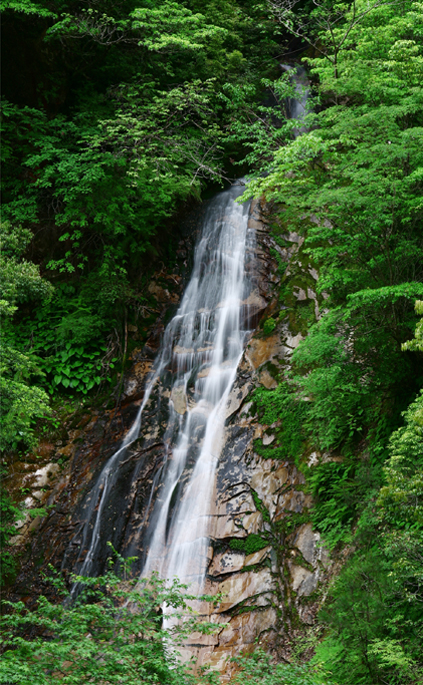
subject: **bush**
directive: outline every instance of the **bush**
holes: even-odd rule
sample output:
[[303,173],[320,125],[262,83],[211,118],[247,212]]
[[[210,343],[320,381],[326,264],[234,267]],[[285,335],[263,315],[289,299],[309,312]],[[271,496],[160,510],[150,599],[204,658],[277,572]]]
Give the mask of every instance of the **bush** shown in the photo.
[[[207,634],[215,630],[214,624],[202,624],[188,609],[189,596],[184,593],[184,587],[176,581],[169,587],[155,576],[142,586],[138,580],[125,580],[128,570],[128,563],[117,557],[123,572],[118,575],[112,568],[103,576],[97,578],[73,577],[74,587],[80,590],[78,597],[73,600],[64,585],[63,579],[53,574],[50,578],[61,601],[53,603],[44,596],[39,597],[35,608],[29,611],[22,602],[3,602],[9,613],[1,617],[3,655],[0,665],[0,681],[9,685],[28,683],[32,685],[80,685],[84,683],[107,685],[117,684],[134,685],[146,684],[187,685],[217,682],[213,674],[194,676],[189,665],[179,664],[177,647],[194,630]],[[165,604],[176,618],[185,618],[172,628],[164,628],[161,608]]]
[[252,655],[245,655],[233,660],[240,668],[233,681],[233,685],[331,685],[325,677],[320,668],[307,665],[285,664],[275,663],[269,655],[262,649],[258,648]]

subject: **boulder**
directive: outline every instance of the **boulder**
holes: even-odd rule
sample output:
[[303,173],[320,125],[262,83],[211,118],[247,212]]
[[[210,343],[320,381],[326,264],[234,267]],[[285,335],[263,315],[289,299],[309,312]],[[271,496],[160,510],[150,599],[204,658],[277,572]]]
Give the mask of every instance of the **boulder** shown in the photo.
[[271,591],[273,587],[273,580],[269,569],[264,569],[256,573],[252,572],[238,573],[232,576],[218,585],[218,592],[224,595],[222,602],[218,606],[217,613],[227,612],[245,600],[250,599],[258,595]]

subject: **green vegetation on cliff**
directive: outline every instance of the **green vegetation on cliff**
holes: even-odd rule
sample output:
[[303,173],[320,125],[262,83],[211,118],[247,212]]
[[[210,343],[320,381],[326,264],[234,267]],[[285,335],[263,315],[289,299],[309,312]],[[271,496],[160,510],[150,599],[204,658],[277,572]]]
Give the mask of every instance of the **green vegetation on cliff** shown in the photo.
[[[307,116],[307,132],[275,151],[266,177],[253,180],[248,192],[275,202],[276,234],[288,241],[290,231],[304,237],[295,258],[305,274],[311,266],[319,273],[316,288],[320,314],[315,318],[313,301],[307,311],[292,297],[298,284],[296,268],[287,269],[281,292],[281,318],[286,317],[295,332],[308,333],[292,355],[292,364],[278,388],[257,393],[258,405],[267,423],[282,420],[281,441],[296,447],[290,456],[299,460],[314,498],[312,521],[335,552],[347,544],[347,562],[332,586],[319,618],[326,633],[316,656],[342,685],[377,683],[417,684],[423,676],[423,573],[422,395],[418,393],[423,383],[421,328],[417,316],[423,291],[423,53],[423,6],[416,2],[383,4],[366,13],[367,3],[356,3],[335,23],[329,3],[316,10],[317,23],[307,22],[308,36],[315,48],[306,59],[315,87],[314,111]],[[278,5],[279,18],[287,18],[283,3]],[[314,451],[314,466],[302,463]],[[322,18],[333,24],[330,31],[324,30]]]

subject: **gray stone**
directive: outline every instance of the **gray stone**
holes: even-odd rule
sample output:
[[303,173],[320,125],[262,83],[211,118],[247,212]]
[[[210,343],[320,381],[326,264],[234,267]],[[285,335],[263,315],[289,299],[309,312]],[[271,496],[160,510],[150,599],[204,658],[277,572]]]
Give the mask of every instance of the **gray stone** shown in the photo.
[[226,418],[229,418],[231,416],[239,409],[245,398],[252,389],[253,387],[251,383],[246,383],[240,387],[234,386],[231,391],[228,398],[226,412]]
[[222,602],[218,606],[217,613],[226,612],[237,605],[244,600],[253,598],[257,595],[268,592],[273,589],[273,582],[269,569],[264,569],[256,573],[252,572],[248,572],[235,574],[218,585],[218,592],[224,595]]
[[313,532],[311,523],[307,523],[300,527],[294,541],[295,546],[301,551],[302,555],[307,562],[314,565],[316,554],[316,542],[319,542],[320,537],[319,533],[315,533]]
[[216,555],[213,559],[208,572],[209,575],[214,576],[235,572],[241,570],[244,565],[244,554],[233,551],[228,551],[224,553]]
[[292,578],[292,589],[297,593],[299,597],[304,596],[309,596],[316,589],[318,582],[319,574],[318,570],[313,573],[301,566],[292,564],[290,570]]
[[269,546],[263,549],[249,555],[245,557],[244,566],[251,566],[260,563],[269,553],[272,548]]
[[174,408],[177,413],[182,415],[186,412],[187,408],[187,399],[185,393],[184,387],[180,386],[172,389],[171,398]]

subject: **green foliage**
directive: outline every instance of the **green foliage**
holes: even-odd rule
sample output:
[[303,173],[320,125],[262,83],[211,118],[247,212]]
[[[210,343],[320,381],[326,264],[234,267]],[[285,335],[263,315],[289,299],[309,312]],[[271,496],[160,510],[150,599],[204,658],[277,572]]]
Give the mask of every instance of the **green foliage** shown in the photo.
[[271,425],[278,422],[277,431],[279,447],[271,447],[265,450],[258,448],[261,454],[275,458],[296,458],[301,455],[304,444],[304,434],[303,427],[306,405],[302,402],[297,401],[289,384],[285,382],[279,384],[273,391],[262,388],[256,389],[253,396],[257,406],[260,419],[262,423]]
[[32,355],[25,354],[8,342],[5,331],[18,308],[16,305],[30,301],[45,300],[51,297],[52,285],[41,278],[37,266],[20,258],[30,239],[30,233],[20,227],[14,227],[8,222],[0,224],[0,235],[2,246],[0,259],[1,303],[0,315],[1,323],[0,393],[1,401],[0,430],[0,451],[16,448],[20,443],[31,446],[34,442],[33,427],[34,419],[50,414],[48,395],[40,388],[31,386],[31,377],[42,375],[37,358]]
[[[401,586],[392,577],[392,561],[389,555],[373,546],[373,542],[368,540],[366,545],[361,539],[360,548],[342,571],[332,587],[329,599],[319,617],[331,630],[316,652],[316,660],[324,663],[326,668],[333,673],[335,678],[346,685],[354,685],[384,682],[398,684],[418,682],[422,674],[423,656],[421,647],[423,632],[421,616],[421,607],[402,598]],[[374,537],[376,531],[371,529],[367,532]]]
[[53,290],[51,284],[40,277],[39,268],[34,264],[22,258],[23,253],[31,240],[32,236],[30,231],[19,226],[13,226],[7,221],[0,224],[1,255],[0,259],[1,279],[0,297],[2,301],[6,301],[10,305],[20,304],[28,301],[49,299]]
[[415,528],[423,527],[422,477],[423,459],[423,394],[421,393],[404,414],[405,426],[399,429],[391,436],[390,445],[391,457],[384,469],[387,484],[381,489],[379,503],[384,509],[386,520],[398,526]]
[[[128,685],[143,683],[184,685],[217,682],[213,676],[194,676],[187,667],[179,664],[177,646],[194,630],[207,635],[213,632],[217,626],[202,623],[190,612],[187,595],[183,593],[184,587],[175,581],[171,586],[153,576],[148,584],[140,585],[139,580],[127,580],[128,564],[119,557],[119,562],[123,568],[123,578],[112,569],[99,578],[74,577],[74,581],[80,584],[81,592],[76,600],[71,600],[60,577],[51,577],[61,602],[53,603],[43,596],[39,597],[35,608],[30,612],[22,602],[5,602],[8,613],[1,618],[3,655],[0,666],[0,678],[2,682],[19,685],[24,681],[37,685],[90,682],[105,685],[124,682]],[[185,619],[170,629],[163,628],[161,608],[164,602],[175,618]]]
[[37,355],[39,365],[45,376],[45,385],[51,393],[64,389],[85,394],[94,387],[98,385],[106,378],[110,381],[108,374],[114,367],[117,358],[108,354],[106,342],[107,338],[107,310],[102,309],[99,299],[90,302],[87,293],[76,292],[76,288],[68,283],[57,287],[51,300],[37,309],[34,317],[22,319],[19,328],[9,329],[9,334],[13,338],[14,344],[24,351],[30,349],[31,353]]
[[72,273],[83,269],[90,255],[84,248],[90,236],[101,236],[104,245],[97,257],[106,264],[125,266],[128,247],[135,255],[144,252],[161,221],[175,210],[176,203],[198,193],[202,178],[219,174],[214,157],[218,151],[211,101],[213,82],[195,82],[168,91],[156,91],[153,95],[149,86],[123,85],[110,94],[109,99],[116,109],[114,118],[105,118],[82,129],[76,122],[69,122],[60,117],[50,120],[39,116],[36,111],[23,111],[8,103],[4,111],[7,132],[16,134],[18,127],[25,130],[33,119],[38,117],[41,135],[34,142],[32,154],[27,155],[22,164],[36,175],[36,182],[26,187],[24,200],[19,197],[7,204],[4,211],[16,221],[31,221],[40,211],[47,192],[56,208],[55,223],[63,228],[59,240],[67,246],[62,257],[50,261],[49,268]]
[[[348,43],[338,60],[339,77],[334,80],[332,66],[324,57],[310,60],[315,74],[320,80],[320,98],[327,98],[335,92],[335,103],[308,117],[312,130],[277,150],[268,177],[253,180],[247,192],[261,194],[282,203],[284,224],[305,235],[304,251],[319,267],[318,291],[330,296],[326,305],[342,305],[349,313],[353,326],[357,321],[363,326],[377,320],[396,341],[405,336],[410,318],[409,301],[421,291],[422,248],[419,229],[422,217],[421,184],[422,147],[421,138],[422,90],[400,69],[395,69],[396,47],[406,35],[418,45],[421,33],[422,13],[419,3],[410,3],[403,11],[398,7],[380,7],[370,12],[350,31]],[[357,3],[357,11],[364,9],[364,5]],[[390,55],[392,62],[388,71],[387,62]],[[374,39],[375,30],[378,36],[376,49]]]
[[[274,151],[290,140],[293,127],[293,123],[285,118],[286,113],[285,108],[286,99],[295,96],[295,90],[287,74],[274,81],[267,79],[262,79],[260,83],[260,90],[266,89],[267,94],[273,96],[274,106],[256,104],[257,94],[257,85],[250,83],[228,83],[223,86],[220,98],[227,112],[231,115],[229,127],[225,137],[226,143],[241,146],[246,155],[239,163],[256,173],[267,169],[269,164],[273,159]],[[275,119],[280,116],[280,121]]]
[[31,378],[42,374],[38,365],[30,356],[23,354],[9,346],[6,342],[3,346],[1,360],[1,378],[0,382],[1,404],[1,425],[0,450],[16,449],[22,443],[27,446],[32,446],[35,442],[33,426],[36,419],[44,417],[50,413],[49,400],[48,395],[40,388],[30,385]]
[[261,648],[257,648],[252,655],[243,655],[234,659],[235,663],[239,666],[240,670],[235,676],[232,682],[236,685],[283,685],[330,685],[329,680],[326,679],[319,668],[306,665],[282,664],[275,664],[270,656]]
[[276,326],[276,322],[274,318],[270,317],[264,322],[263,328],[263,332],[266,336],[271,334],[274,330]]
[[261,513],[263,518],[263,522],[270,523],[270,516],[269,512],[261,499],[255,490],[251,490],[251,494],[257,511]]
[[[302,341],[292,355],[293,368],[292,379],[293,387],[297,389],[298,398],[307,404],[305,427],[312,436],[315,446],[323,451],[350,445],[364,437],[369,425],[378,420],[379,407],[377,403],[381,385],[392,381],[392,376],[385,377],[383,365],[377,366],[377,375],[367,373],[367,369],[371,366],[375,352],[368,339],[357,335],[357,329],[353,330],[349,314],[340,307],[328,312],[319,322],[312,326],[306,339]],[[385,342],[385,351],[389,352],[389,343]]]
[[[40,360],[33,353],[25,353],[10,341],[7,332],[20,306],[48,301],[51,297],[53,290],[51,284],[40,277],[39,268],[21,257],[32,237],[30,231],[6,222],[0,224],[1,249],[0,254],[0,340],[1,346],[0,369],[0,451],[7,453],[19,447],[32,447],[36,442],[34,426],[36,419],[48,417],[51,412],[48,396],[45,391],[33,384],[34,377],[38,379],[43,373],[39,364]],[[22,512],[11,499],[2,483],[0,490],[1,509],[0,526],[0,584],[11,581],[16,569],[14,558],[7,547],[9,540],[16,532],[15,524],[22,516]],[[7,470],[1,467],[1,476],[6,475]]]
[[[71,11],[61,14],[64,8],[57,4],[57,21],[51,20],[47,31],[43,30],[41,50],[61,54],[63,50],[69,60],[77,60],[78,69],[73,86],[72,116],[66,110],[49,116],[55,95],[42,92],[48,104],[22,107],[9,100],[3,103],[5,215],[19,222],[47,220],[57,227],[55,242],[60,239],[49,267],[64,272],[77,272],[104,265],[125,269],[141,254],[154,249],[154,236],[167,218],[189,197],[197,197],[208,180],[219,180],[222,176],[224,129],[234,112],[229,100],[222,99],[224,88],[237,87],[233,80],[243,81],[249,71],[261,90],[260,69],[269,69],[272,48],[272,24],[269,19],[266,33],[263,29],[262,5],[253,3],[220,2],[215,9],[210,3],[194,2],[184,6],[176,2],[133,4],[118,8],[103,0],[101,7]],[[102,63],[100,74],[93,64],[93,55]],[[260,96],[256,85],[252,84],[254,100]],[[64,80],[59,70],[54,79]],[[87,80],[91,83],[91,93],[87,92]]]
[[3,12],[7,10],[11,10],[15,12],[20,13],[27,15],[34,15],[42,17],[50,18],[54,18],[56,15],[44,7],[35,3],[31,2],[31,0],[3,0],[0,4],[0,11]]
[[323,533],[325,541],[331,548],[341,541],[346,542],[350,537],[350,526],[355,518],[359,495],[357,482],[354,478],[354,465],[347,462],[327,462],[312,469],[307,479],[313,496],[314,505],[312,513],[312,520],[316,527]]
[[386,552],[392,561],[392,575],[405,600],[421,607],[423,600],[423,568],[421,563],[423,552],[423,394],[421,393],[404,414],[405,425],[392,434],[390,445],[391,456],[384,469],[386,483],[380,490],[378,502],[384,527],[384,544]]
[[[422,562],[423,549],[423,396],[421,392],[404,414],[405,425],[392,434],[390,442],[390,457],[384,468],[386,483],[380,490],[376,503],[377,509],[375,516],[375,496],[370,502],[359,520],[357,532],[353,541],[356,551],[332,587],[330,600],[320,616],[330,628],[329,634],[317,651],[317,657],[344,683],[354,685],[371,681],[402,685],[418,683],[423,676],[423,622],[422,618],[423,584]],[[333,492],[334,482],[330,479],[327,484]]]
[[[0,586],[13,579],[15,573],[16,567],[15,561],[10,551],[7,547],[11,537],[17,533],[15,523],[24,517],[20,508],[16,506],[8,494],[2,482],[0,489]],[[0,469],[0,474],[2,478],[6,475],[6,469],[2,466]]]
[[253,553],[259,551],[268,545],[268,541],[259,535],[254,533],[253,533],[244,538],[235,538],[231,539],[230,544],[230,548],[235,550],[244,551],[248,555]]
[[[415,338],[402,344],[402,350],[418,351],[423,352],[423,319],[420,319],[416,327],[415,334]],[[415,304],[415,309],[416,313],[422,315],[423,313],[423,301],[417,300]]]

